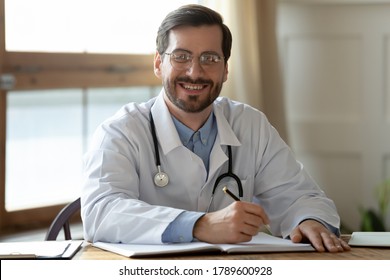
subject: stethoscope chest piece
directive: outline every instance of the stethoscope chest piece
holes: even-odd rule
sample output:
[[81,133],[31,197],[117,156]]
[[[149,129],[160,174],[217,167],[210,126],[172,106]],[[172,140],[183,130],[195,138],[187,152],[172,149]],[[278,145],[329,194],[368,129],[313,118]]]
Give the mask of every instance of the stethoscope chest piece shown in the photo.
[[154,184],[158,187],[163,187],[167,186],[169,182],[169,178],[167,174],[166,173],[161,171],[160,162],[159,152],[158,147],[157,138],[152,114],[150,111],[150,120],[152,136],[154,145],[156,161],[156,165],[159,171],[155,174],[154,179]]
[[161,187],[166,187],[169,182],[169,178],[167,174],[161,171],[160,166],[158,166],[158,172],[154,177],[154,182],[156,186]]

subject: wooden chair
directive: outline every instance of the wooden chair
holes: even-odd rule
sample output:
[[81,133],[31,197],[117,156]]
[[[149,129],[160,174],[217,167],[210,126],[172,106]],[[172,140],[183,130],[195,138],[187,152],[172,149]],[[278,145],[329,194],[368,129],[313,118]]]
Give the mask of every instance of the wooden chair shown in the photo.
[[60,232],[63,228],[64,232],[65,240],[70,240],[72,239],[70,229],[69,221],[75,213],[79,211],[81,207],[80,202],[80,198],[77,198],[76,200],[70,203],[63,208],[57,215],[50,226],[47,232],[45,237],[45,241],[54,240],[56,240]]

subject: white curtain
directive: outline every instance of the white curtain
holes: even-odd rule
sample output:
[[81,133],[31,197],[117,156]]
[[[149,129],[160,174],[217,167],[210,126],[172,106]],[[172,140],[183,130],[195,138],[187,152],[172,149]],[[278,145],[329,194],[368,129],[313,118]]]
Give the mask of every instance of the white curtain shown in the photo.
[[233,42],[232,55],[229,61],[229,72],[228,81],[225,83],[222,94],[236,100],[247,103],[263,111],[279,132],[283,139],[287,142],[287,134],[282,81],[280,73],[276,33],[276,9],[277,1],[273,0],[206,0],[202,2],[209,7],[215,9],[223,15],[225,22],[229,27],[233,35]]

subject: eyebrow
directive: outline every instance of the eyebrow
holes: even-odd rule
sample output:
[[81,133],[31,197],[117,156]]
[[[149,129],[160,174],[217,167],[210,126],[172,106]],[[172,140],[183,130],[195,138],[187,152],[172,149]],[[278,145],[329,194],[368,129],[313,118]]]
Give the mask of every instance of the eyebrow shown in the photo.
[[[172,53],[175,52],[179,51],[181,52],[185,52],[190,54],[193,55],[193,52],[190,51],[186,49],[178,48],[176,49],[175,49],[171,51]],[[200,54],[201,55],[205,54],[209,54],[221,56],[218,52],[209,50],[210,51],[205,51]]]
[[171,51],[173,53],[174,52],[178,52],[178,51],[182,52],[186,52],[187,53],[192,54],[192,52],[186,49],[178,48]]

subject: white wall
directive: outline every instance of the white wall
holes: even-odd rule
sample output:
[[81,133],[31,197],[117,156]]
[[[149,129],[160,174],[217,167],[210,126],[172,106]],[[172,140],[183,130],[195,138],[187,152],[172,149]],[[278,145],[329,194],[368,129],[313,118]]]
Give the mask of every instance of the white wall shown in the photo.
[[[359,207],[378,207],[373,189],[385,179],[390,177],[390,1],[323,1],[319,0],[305,1],[279,1],[278,18],[278,28],[280,51],[282,58],[286,104],[290,143],[298,157],[325,191],[336,203],[344,225],[352,230],[358,230],[360,226]],[[389,228],[390,222],[386,221]]]

